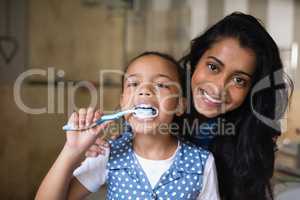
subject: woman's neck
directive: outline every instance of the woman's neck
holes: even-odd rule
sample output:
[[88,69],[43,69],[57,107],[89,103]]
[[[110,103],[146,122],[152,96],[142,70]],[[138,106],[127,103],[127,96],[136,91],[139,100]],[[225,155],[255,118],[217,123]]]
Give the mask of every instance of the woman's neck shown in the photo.
[[140,156],[147,159],[156,160],[163,160],[167,159],[173,155],[176,150],[178,145],[178,141],[176,137],[174,137],[169,134],[135,134],[135,136],[133,140],[133,148],[135,152],[136,153]]

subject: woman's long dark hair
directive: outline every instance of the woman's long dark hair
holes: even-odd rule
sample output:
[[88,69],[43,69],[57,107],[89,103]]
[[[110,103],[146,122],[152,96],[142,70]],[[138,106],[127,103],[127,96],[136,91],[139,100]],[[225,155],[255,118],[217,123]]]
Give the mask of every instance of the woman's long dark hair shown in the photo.
[[[274,137],[279,136],[281,133],[278,123],[276,128],[257,117],[256,112],[270,119],[278,119],[282,116],[286,109],[288,104],[288,90],[287,85],[293,90],[293,85],[289,78],[285,79],[285,75],[283,71],[283,66],[280,57],[278,48],[274,41],[257,19],[250,15],[239,13],[232,13],[211,27],[204,33],[198,37],[192,40],[190,50],[181,60],[181,63],[186,69],[191,68],[191,75],[195,70],[195,68],[201,57],[213,44],[225,38],[233,38],[238,40],[242,48],[246,48],[250,49],[255,53],[256,59],[256,70],[253,76],[251,88],[243,104],[238,108],[233,111],[219,116],[227,122],[232,122],[235,126],[235,135],[225,135],[221,133],[216,136],[210,148],[215,158],[217,168],[220,192],[222,199],[229,200],[260,200],[273,199],[272,189],[270,184],[270,180],[273,174],[274,164],[274,150],[275,146]],[[270,85],[252,94],[253,89],[258,82],[264,78]],[[202,117],[193,108],[190,118],[195,119]],[[288,84],[282,84],[288,80]],[[277,86],[285,86],[280,88]]]

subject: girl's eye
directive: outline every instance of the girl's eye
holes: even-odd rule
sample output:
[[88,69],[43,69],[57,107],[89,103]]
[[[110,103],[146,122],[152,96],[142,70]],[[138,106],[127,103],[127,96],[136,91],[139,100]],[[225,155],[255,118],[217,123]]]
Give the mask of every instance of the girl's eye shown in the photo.
[[137,87],[138,86],[138,82],[128,82],[127,85],[129,87]]
[[162,83],[156,83],[156,85],[155,83],[156,87],[160,88],[164,88],[168,89],[170,86],[168,84]]
[[207,67],[208,67],[210,71],[216,72],[220,71],[219,70],[218,66],[212,63],[208,63]]
[[245,79],[238,77],[234,77],[233,81],[235,81],[233,82],[239,86],[244,86],[242,87],[246,86],[247,81]]

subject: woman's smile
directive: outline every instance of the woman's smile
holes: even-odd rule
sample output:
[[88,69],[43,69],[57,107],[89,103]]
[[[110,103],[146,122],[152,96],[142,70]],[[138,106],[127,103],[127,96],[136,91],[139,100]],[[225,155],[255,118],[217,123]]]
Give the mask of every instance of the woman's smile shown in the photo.
[[214,97],[210,95],[209,94],[206,90],[202,89],[199,89],[199,92],[201,96],[203,101],[208,105],[206,106],[213,107],[219,107],[225,102],[223,101],[218,97]]

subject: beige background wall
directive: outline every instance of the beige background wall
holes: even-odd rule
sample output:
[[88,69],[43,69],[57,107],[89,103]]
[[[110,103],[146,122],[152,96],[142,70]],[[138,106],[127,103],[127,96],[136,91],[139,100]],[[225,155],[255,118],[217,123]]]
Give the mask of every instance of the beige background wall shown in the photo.
[[[24,104],[31,108],[50,108],[51,113],[40,114],[36,115],[24,112],[15,102],[13,91],[13,84],[19,74],[25,70],[40,69],[46,73],[49,67],[53,68],[57,74],[62,69],[65,73],[63,77],[56,76],[58,84],[67,84],[72,81],[75,85],[80,81],[85,80],[90,81],[96,87],[97,104],[107,111],[114,111],[118,105],[120,90],[120,75],[106,75],[104,80],[100,79],[100,70],[123,70],[126,62],[131,57],[145,50],[163,50],[179,56],[188,44],[189,32],[185,30],[187,26],[181,26],[189,21],[188,8],[180,3],[170,4],[167,10],[152,10],[151,2],[142,1],[139,6],[145,10],[133,9],[126,11],[123,5],[118,3],[106,5],[101,4],[82,4],[82,1],[65,0],[61,1],[53,0],[28,0],[21,6],[14,0],[12,6],[14,16],[19,23],[13,26],[24,27],[23,33],[19,33],[18,40],[26,43],[26,48],[19,50],[23,58],[18,58],[10,65],[17,69],[13,72],[6,70],[8,66],[1,62],[1,81],[5,80],[9,72],[12,81],[0,84],[0,107],[1,111],[0,120],[1,125],[0,166],[0,189],[1,199],[33,199],[38,186],[58,154],[64,143],[65,138],[61,128],[66,121],[70,102],[67,87],[59,87],[49,82],[50,92],[47,83],[47,76],[34,75],[26,79],[22,85],[21,92],[21,98]],[[89,91],[83,88],[76,91],[76,107],[87,107],[91,100]],[[53,89],[54,99],[48,99],[49,94]],[[5,0],[0,0],[0,7],[4,9]],[[169,17],[173,19],[172,23],[168,22]],[[59,110],[59,104],[64,110]],[[3,23],[0,28],[3,30]],[[18,12],[21,7],[22,12]]]
[[[114,2],[106,5],[101,3],[93,5],[81,4],[88,1],[56,0],[27,0],[21,1],[11,0],[14,15],[13,32],[17,37],[21,45],[18,57],[8,66],[0,58],[0,112],[1,135],[0,146],[0,189],[1,199],[33,199],[34,195],[39,184],[58,154],[64,142],[64,137],[61,127],[67,119],[67,109],[71,99],[68,99],[67,88],[63,88],[62,96],[58,94],[58,88],[51,84],[54,89],[55,96],[54,113],[36,115],[25,113],[16,105],[13,94],[13,81],[22,71],[36,68],[45,70],[49,67],[54,67],[55,71],[61,70],[65,71],[64,81],[76,81],[87,80],[92,81],[97,90],[98,102],[106,110],[113,110],[117,107],[120,91],[119,84],[120,76],[106,76],[102,86],[99,77],[99,69],[122,70],[128,60],[136,54],[145,50],[156,50],[165,51],[179,58],[188,46],[191,35],[191,30],[199,29],[203,30],[208,25],[212,24],[224,16],[224,8],[228,0],[204,0],[197,4],[198,8],[191,9],[192,1],[166,0],[163,6],[156,0],[139,1],[132,7],[125,9],[123,1],[98,1],[102,2]],[[22,98],[27,106],[35,108],[47,106],[48,98],[46,77],[40,76],[28,78],[22,89]],[[300,105],[299,80],[297,82],[288,121],[288,131],[284,136],[299,139],[294,130],[300,126]],[[272,0],[247,0],[247,6],[248,12],[260,17],[264,23],[268,24],[267,13],[268,3],[272,3]],[[294,40],[300,44],[300,2],[295,0],[294,13]],[[90,100],[89,92],[85,89],[79,89],[76,93],[76,103],[77,107],[89,105]],[[5,0],[0,0],[0,30],[2,31],[4,25],[2,19]],[[199,20],[200,25],[195,22],[197,15],[190,12],[204,11],[205,20]],[[63,112],[58,112],[58,98],[63,96]],[[299,63],[296,77],[300,80]],[[102,99],[98,98],[103,91]]]

